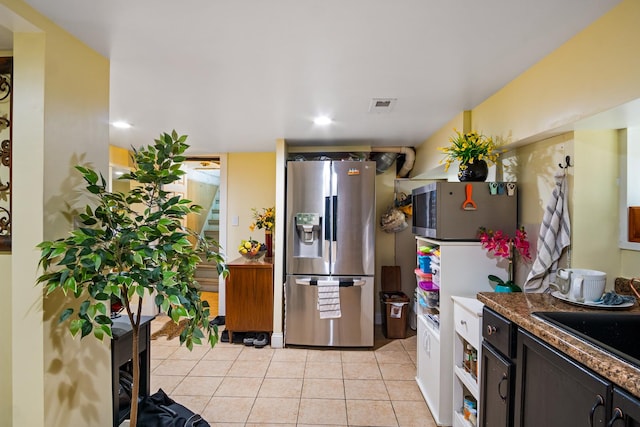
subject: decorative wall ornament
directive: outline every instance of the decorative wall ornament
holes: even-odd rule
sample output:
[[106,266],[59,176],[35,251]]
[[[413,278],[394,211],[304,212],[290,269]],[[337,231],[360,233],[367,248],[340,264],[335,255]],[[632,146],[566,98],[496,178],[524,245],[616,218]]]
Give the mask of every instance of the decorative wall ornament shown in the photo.
[[0,173],[0,251],[6,252],[11,250],[11,224],[12,214],[11,205],[12,159],[11,155],[12,141],[11,115],[12,111],[12,78],[13,74],[12,63],[12,58],[0,58]]

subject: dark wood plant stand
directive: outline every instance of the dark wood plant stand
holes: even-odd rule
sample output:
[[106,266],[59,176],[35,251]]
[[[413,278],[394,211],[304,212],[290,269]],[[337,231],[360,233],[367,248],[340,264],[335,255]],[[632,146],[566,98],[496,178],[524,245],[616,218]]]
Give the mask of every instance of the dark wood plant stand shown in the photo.
[[[126,315],[114,320],[112,327],[112,332],[113,336],[111,348],[112,387],[113,409],[113,426],[118,427],[123,421],[129,417],[130,407],[122,408],[119,407],[119,392],[120,368],[131,369],[133,337],[131,326]],[[139,344],[140,370],[140,383],[139,393],[140,397],[146,396],[150,395],[150,330],[151,322],[156,316],[142,316],[140,325]]]

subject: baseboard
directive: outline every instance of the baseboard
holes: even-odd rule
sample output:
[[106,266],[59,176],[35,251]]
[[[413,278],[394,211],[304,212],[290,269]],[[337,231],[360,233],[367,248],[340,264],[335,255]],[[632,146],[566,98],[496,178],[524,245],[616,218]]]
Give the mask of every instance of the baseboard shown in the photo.
[[273,332],[271,336],[271,348],[284,348],[284,338],[283,333],[277,333]]

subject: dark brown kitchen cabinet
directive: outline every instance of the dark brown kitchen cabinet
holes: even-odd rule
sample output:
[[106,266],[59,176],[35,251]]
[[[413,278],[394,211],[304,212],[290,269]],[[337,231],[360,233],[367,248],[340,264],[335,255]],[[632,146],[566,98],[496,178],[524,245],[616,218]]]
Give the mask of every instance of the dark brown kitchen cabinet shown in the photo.
[[481,367],[481,379],[479,421],[480,427],[513,427],[514,398],[516,355],[516,326],[509,320],[485,306],[483,310],[483,322],[482,333],[483,337]]
[[515,413],[515,427],[526,427],[606,426],[610,412],[610,394],[612,390],[611,383],[590,371],[526,331],[518,330],[517,344],[518,348]]
[[225,329],[229,331],[229,342],[233,342],[232,332],[272,332],[273,328],[273,265],[270,259],[255,261],[247,261],[243,257],[228,263],[229,274],[225,283],[225,302],[226,308]]
[[640,427],[640,400],[632,396],[628,393],[620,389],[614,387],[612,399],[612,414],[606,427]]
[[515,365],[511,360],[507,359],[499,352],[485,341],[482,346],[482,359],[481,363],[482,369],[481,388],[480,427],[510,427],[512,423],[513,406]]

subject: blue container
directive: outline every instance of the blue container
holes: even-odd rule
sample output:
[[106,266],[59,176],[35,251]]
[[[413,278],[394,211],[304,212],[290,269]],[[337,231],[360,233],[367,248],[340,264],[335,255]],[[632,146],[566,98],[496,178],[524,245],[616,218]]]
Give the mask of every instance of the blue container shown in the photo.
[[421,256],[418,256],[420,270],[425,273],[432,273],[430,265],[430,256],[423,255],[419,255]]

